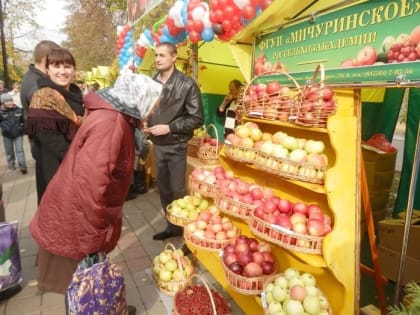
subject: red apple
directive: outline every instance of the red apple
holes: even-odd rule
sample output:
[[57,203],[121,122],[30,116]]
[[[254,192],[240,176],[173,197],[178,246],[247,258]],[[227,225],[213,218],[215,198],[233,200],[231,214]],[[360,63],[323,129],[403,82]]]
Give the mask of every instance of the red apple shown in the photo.
[[253,200],[261,200],[263,197],[263,190],[259,187],[255,187],[255,186],[251,188],[250,189],[250,193]]
[[283,199],[281,199],[278,201],[277,208],[281,213],[290,214],[292,208],[292,204],[289,200]]
[[261,264],[264,260],[264,256],[263,253],[256,251],[257,252],[253,252],[252,255],[253,261],[261,265]]
[[235,254],[231,253],[226,253],[228,254],[223,254],[223,260],[226,265],[227,266],[231,265],[233,262],[237,262],[237,256]]
[[356,66],[362,66],[371,65],[375,63],[377,58],[377,53],[374,47],[370,46],[364,46],[358,53],[356,57]]
[[273,254],[270,252],[264,251],[266,252],[262,252],[264,257],[264,261],[269,261],[273,263],[274,263],[275,260]]
[[263,206],[262,206],[265,213],[271,213],[276,209],[276,205],[274,201],[269,199],[264,201]]
[[276,224],[289,230],[291,229],[292,225],[291,220],[290,222],[290,217],[287,215],[279,215],[276,220]]
[[320,236],[324,235],[324,223],[321,221],[314,219],[309,219],[307,224],[307,228],[309,235],[316,236]]
[[305,203],[301,202],[298,202],[293,205],[293,213],[301,213],[305,215],[309,214],[308,213],[308,207]]
[[308,204],[307,211],[309,217],[312,213],[321,213],[321,208],[316,204],[310,204],[309,206]]
[[272,95],[279,92],[279,91],[281,87],[279,83],[280,82],[274,81],[269,81],[271,82],[267,83],[266,90],[265,90],[267,94]]
[[293,225],[297,223],[306,223],[307,218],[305,214],[299,212],[295,212],[290,216],[290,220],[292,224]]

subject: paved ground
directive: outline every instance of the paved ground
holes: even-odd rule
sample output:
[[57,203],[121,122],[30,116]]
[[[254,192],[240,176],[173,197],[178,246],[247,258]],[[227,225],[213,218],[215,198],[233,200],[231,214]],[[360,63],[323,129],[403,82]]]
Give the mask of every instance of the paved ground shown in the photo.
[[[158,292],[154,284],[149,277],[151,262],[155,256],[163,250],[166,243],[152,240],[152,234],[164,228],[166,224],[159,203],[158,194],[152,190],[147,193],[125,203],[124,210],[123,232],[117,247],[110,255],[113,261],[119,264],[124,270],[128,304],[137,306],[137,314],[146,315],[160,315],[173,314],[170,310],[172,299]],[[63,295],[49,293],[41,294],[34,283],[37,271],[34,265],[37,249],[37,245],[32,239],[28,230],[28,225],[36,209],[36,196],[34,172],[34,162],[30,156],[28,141],[25,138],[25,151],[28,163],[28,174],[23,175],[18,171],[9,171],[6,167],[3,145],[0,143],[0,172],[3,185],[3,198],[6,210],[6,221],[18,220],[20,245],[23,274],[22,290],[11,298],[0,303],[0,315],[24,315],[29,314],[56,315],[65,314]],[[228,298],[215,280],[199,265],[196,269],[198,273],[205,277],[209,283]],[[244,314],[231,299],[234,315]],[[180,246],[183,240],[179,237],[170,239],[175,246]]]

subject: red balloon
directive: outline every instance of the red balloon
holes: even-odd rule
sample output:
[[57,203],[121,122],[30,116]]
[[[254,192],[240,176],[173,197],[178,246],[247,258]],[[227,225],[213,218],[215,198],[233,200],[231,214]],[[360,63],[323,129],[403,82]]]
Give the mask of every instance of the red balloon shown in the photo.
[[261,3],[265,0],[250,0],[251,5],[255,6],[254,7],[254,8],[261,4],[263,4]]
[[234,15],[235,11],[233,6],[228,5],[228,6],[225,7],[223,11],[223,15],[224,19],[229,20],[231,20]]
[[218,0],[218,8],[223,10],[225,8],[228,6],[233,4],[233,1],[231,0]]
[[197,32],[193,31],[189,33],[189,38],[192,43],[196,43],[200,41],[201,39],[201,34]]
[[222,27],[225,32],[231,31],[230,30],[232,27],[232,25],[231,21],[228,20],[224,20],[222,23]]
[[198,20],[193,21],[194,27],[193,25],[193,30],[199,33],[201,33],[202,32],[204,28],[204,24],[203,21],[199,20]]
[[186,28],[187,32],[192,32],[194,29],[194,21],[189,19],[188,21],[187,19],[187,23]]
[[255,17],[256,11],[254,7],[255,6],[249,5],[245,5],[247,6],[244,6],[241,12],[243,18],[247,19],[248,20],[253,19]]
[[209,11],[216,11],[214,10],[218,9],[219,5],[219,1],[217,0],[210,0],[209,5],[211,10]]
[[222,22],[224,19],[223,11],[220,9],[219,9],[214,12],[215,23],[216,22],[222,23]]

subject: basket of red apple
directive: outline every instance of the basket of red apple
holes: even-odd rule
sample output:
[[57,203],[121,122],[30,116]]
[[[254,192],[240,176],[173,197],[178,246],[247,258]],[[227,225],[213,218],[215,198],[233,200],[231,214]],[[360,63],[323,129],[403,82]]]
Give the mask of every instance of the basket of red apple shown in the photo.
[[[207,128],[207,133],[202,142],[198,150],[198,154],[197,155],[200,160],[204,163],[209,164],[215,164],[219,163],[219,153],[223,145],[223,144],[219,142],[219,138],[217,129],[214,124],[209,124]],[[209,129],[213,130],[215,138],[210,137],[209,133]]]
[[185,226],[184,233],[184,238],[195,246],[208,251],[219,251],[228,242],[236,238],[240,234],[240,230],[235,226],[230,218],[221,216],[216,206],[208,209],[210,210],[201,212],[198,218],[192,222],[190,222]]
[[216,206],[224,213],[244,220],[248,220],[251,211],[259,204],[260,204],[266,190],[258,186],[246,182],[239,178],[233,178],[223,182],[219,185],[215,200],[214,201]]
[[323,184],[326,170],[327,170],[328,160],[326,154],[324,153],[325,145],[323,141],[317,140],[293,137],[281,131],[277,131],[272,135],[271,139],[262,142],[257,152],[254,164],[256,167],[270,173],[289,179],[318,184]]
[[250,229],[256,236],[287,249],[312,254],[322,254],[322,240],[331,230],[331,220],[329,216],[321,212],[321,208],[316,204],[306,204],[302,202],[293,203],[288,200],[273,196],[272,198],[264,200],[263,204],[259,206],[251,213],[249,222],[248,222]]
[[209,166],[205,168],[195,168],[191,173],[189,177],[189,187],[190,191],[197,192],[201,195],[205,197],[215,198],[217,191],[219,183],[227,178],[233,178],[233,172],[229,170],[225,170],[222,166],[219,165],[214,167],[213,166]]
[[228,301],[215,290],[209,287],[204,278],[196,274],[193,276],[197,278],[201,281],[201,283],[191,284],[183,288],[177,292],[174,298],[173,315],[230,315],[232,311]]
[[307,272],[301,273],[294,268],[289,267],[281,274],[275,274],[266,279],[261,297],[262,305],[264,309],[264,315],[287,314],[302,314],[325,315],[333,315],[329,301],[317,285],[317,280],[312,274]]
[[176,249],[171,243],[167,243],[163,251],[153,259],[153,278],[162,293],[173,296],[174,294],[187,285],[191,284],[194,273],[194,267],[190,259],[185,255],[181,249]]
[[175,200],[167,206],[166,213],[166,217],[169,222],[178,226],[184,226],[198,217],[201,211],[206,210],[211,206],[208,200],[204,198],[198,194],[188,195],[181,198]]
[[[296,108],[302,96],[302,90],[299,84],[292,76],[284,72],[272,72],[268,73],[264,73],[255,77],[248,84],[244,91],[243,102],[246,114],[245,116],[262,118],[263,119],[283,121],[286,122],[294,119],[296,115]],[[280,83],[279,77],[285,82],[281,84]]]
[[313,78],[303,89],[302,97],[297,109],[297,113],[295,123],[298,124],[311,127],[317,127],[324,128],[326,127],[328,118],[335,113],[337,105],[335,100],[333,91],[330,87],[326,86],[325,73],[325,69],[323,64],[319,64],[314,73]]
[[245,124],[235,127],[234,132],[226,136],[224,148],[224,152],[227,157],[232,160],[249,163],[253,163],[255,159],[258,146],[259,142],[263,139],[263,133],[257,124],[253,122],[246,122]]
[[220,253],[225,276],[230,286],[236,291],[243,294],[251,295],[260,294],[263,289],[263,284],[268,277],[276,272],[276,267],[275,259],[269,244],[264,242],[259,242],[257,239],[241,235],[239,237],[225,245],[223,249]]

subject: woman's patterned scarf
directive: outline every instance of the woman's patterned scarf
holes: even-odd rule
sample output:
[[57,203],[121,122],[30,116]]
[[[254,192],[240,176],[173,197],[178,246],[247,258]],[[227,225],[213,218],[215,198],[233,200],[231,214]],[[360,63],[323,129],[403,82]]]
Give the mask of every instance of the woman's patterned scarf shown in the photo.
[[69,142],[71,141],[82,121],[81,117],[77,115],[73,108],[78,105],[77,111],[83,114],[83,107],[81,96],[79,105],[72,100],[73,106],[68,103],[68,98],[66,98],[58,90],[53,87],[43,87],[34,93],[32,97],[28,113],[28,117],[26,133],[27,133],[29,137],[34,137],[39,131],[57,131],[64,134]]

